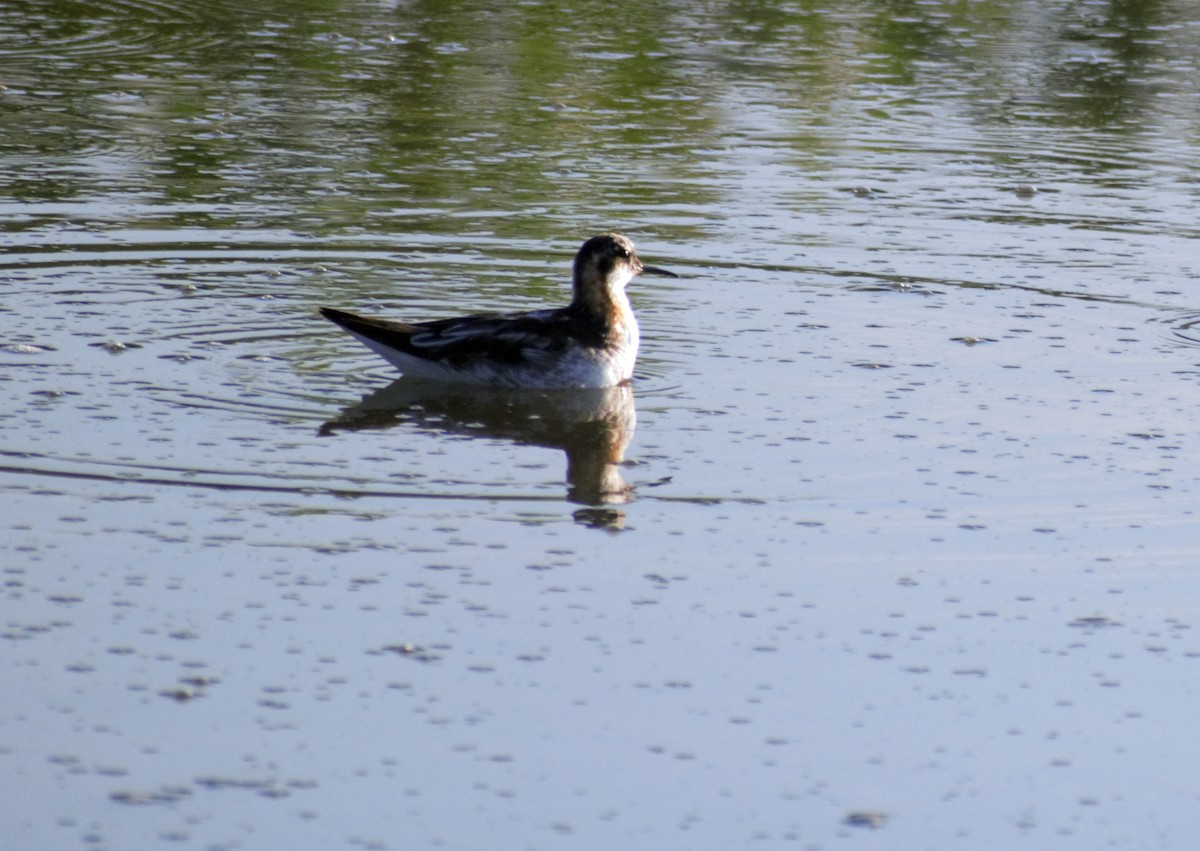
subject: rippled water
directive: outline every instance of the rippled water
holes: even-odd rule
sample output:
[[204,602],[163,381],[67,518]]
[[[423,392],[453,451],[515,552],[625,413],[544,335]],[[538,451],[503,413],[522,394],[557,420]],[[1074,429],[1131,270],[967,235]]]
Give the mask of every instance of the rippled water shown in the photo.
[[[1191,847],[1196,594],[1198,133],[1200,22],[1189,4],[1162,2],[731,4],[274,3],[246,5],[22,1],[0,10],[0,467],[5,667],[0,715],[0,832],[18,848],[372,848]],[[315,313],[321,305],[417,319],[563,303],[572,254],[589,234],[626,231],[646,261],[682,275],[633,284],[644,344],[632,388],[593,393],[476,393],[410,382]]]

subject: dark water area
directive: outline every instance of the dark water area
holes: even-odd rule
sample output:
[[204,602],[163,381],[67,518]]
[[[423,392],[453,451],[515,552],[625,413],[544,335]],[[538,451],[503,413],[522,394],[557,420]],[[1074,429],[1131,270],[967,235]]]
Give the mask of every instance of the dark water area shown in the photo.
[[[15,848],[931,848],[1188,848],[1192,846],[1196,637],[1200,227],[1200,10],[1192,2],[508,3],[303,2],[259,4],[18,0],[0,5],[0,684],[0,835]],[[565,304],[573,253],[590,234],[626,232],[645,261],[681,274],[631,284],[643,341],[632,387],[586,393],[465,391],[409,380],[315,314],[320,305],[413,320]]]

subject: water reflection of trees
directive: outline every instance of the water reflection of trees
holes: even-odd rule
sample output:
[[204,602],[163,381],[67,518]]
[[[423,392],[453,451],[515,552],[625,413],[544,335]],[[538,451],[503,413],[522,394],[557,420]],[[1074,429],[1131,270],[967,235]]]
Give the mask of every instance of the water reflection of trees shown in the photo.
[[596,227],[610,226],[613,210],[675,209],[677,230],[689,228],[688,212],[723,202],[712,168],[733,149],[766,139],[799,155],[828,150],[869,130],[874,143],[917,144],[933,129],[912,123],[930,98],[963,103],[956,112],[991,129],[1017,123],[1075,128],[1140,129],[1168,109],[1184,115],[1193,94],[1200,54],[1189,4],[1162,0],[918,2],[907,0],[850,0],[840,3],[670,0],[614,6],[592,0],[516,4],[494,0],[422,0],[390,6],[357,2],[191,3],[21,0],[11,21],[0,24],[0,50],[6,55],[6,139],[29,155],[8,177],[56,166],[58,179],[40,181],[47,194],[63,187],[61,154],[87,158],[103,148],[108,185],[180,202],[310,198],[306,230],[362,226],[365,211],[403,211],[398,226],[427,233],[462,228],[461,211],[502,237],[561,238],[561,222],[593,210]]

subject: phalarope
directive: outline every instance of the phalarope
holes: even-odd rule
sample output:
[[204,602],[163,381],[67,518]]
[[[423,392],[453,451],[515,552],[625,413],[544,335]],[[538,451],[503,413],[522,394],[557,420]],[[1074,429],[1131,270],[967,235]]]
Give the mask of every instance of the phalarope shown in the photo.
[[673,272],[644,265],[636,255],[633,242],[623,235],[612,233],[589,238],[578,251],[573,268],[573,299],[567,307],[514,313],[494,313],[415,323],[363,317],[325,307],[319,312],[405,373],[445,382],[492,386],[548,389],[609,387],[630,381],[639,345],[639,329],[624,287],[640,272],[678,278]]

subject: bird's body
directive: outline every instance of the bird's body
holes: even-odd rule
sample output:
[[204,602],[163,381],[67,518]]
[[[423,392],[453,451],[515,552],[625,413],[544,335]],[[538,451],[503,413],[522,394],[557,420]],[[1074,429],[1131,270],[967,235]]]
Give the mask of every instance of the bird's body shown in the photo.
[[637,257],[632,242],[620,234],[605,234],[585,241],[574,262],[574,300],[567,307],[515,313],[485,314],[415,323],[369,318],[324,307],[321,313],[406,374],[452,383],[541,389],[610,387],[630,380],[639,347],[639,328],[624,288],[641,271],[675,277],[671,272],[644,266]]

